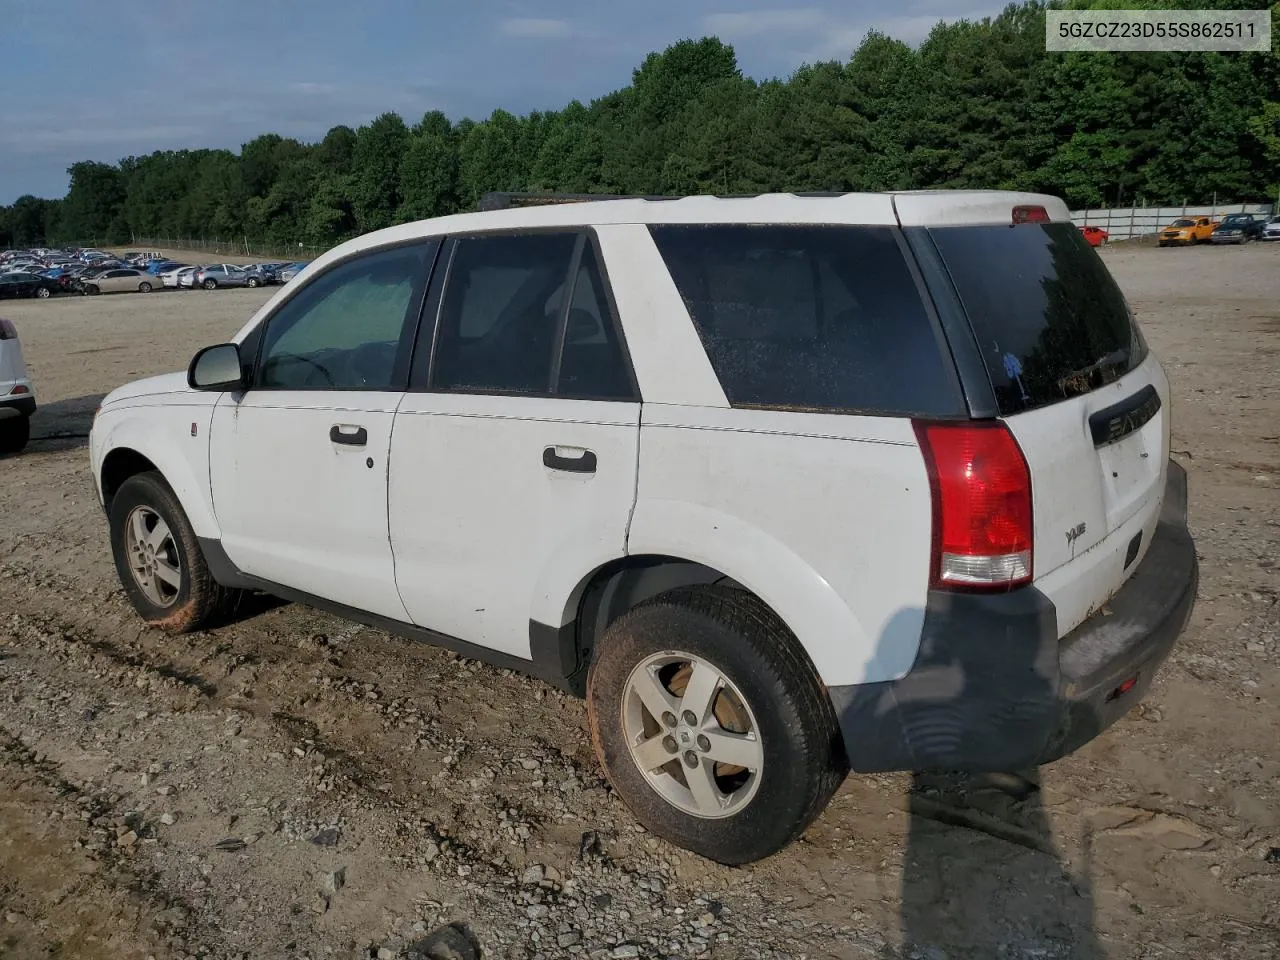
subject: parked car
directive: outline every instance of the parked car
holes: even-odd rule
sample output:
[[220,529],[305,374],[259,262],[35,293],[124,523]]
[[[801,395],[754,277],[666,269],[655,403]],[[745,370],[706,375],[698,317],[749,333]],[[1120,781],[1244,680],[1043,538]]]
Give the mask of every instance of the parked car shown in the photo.
[[250,283],[251,276],[240,265],[226,264],[214,264],[198,268],[196,272],[194,279],[196,285],[206,290],[212,290],[222,287],[241,287],[261,285],[255,277],[255,283]]
[[1091,247],[1098,247],[1106,243],[1109,236],[1108,231],[1096,226],[1082,226],[1080,229],[1084,237]]
[[115,268],[105,270],[94,277],[83,282],[81,291],[86,295],[96,295],[102,293],[136,292],[151,293],[156,287],[161,285],[159,279],[143,271],[132,268]]
[[27,370],[16,328],[10,320],[0,318],[0,454],[10,454],[22,451],[29,439],[29,422],[36,409],[36,400],[33,385]]
[[149,262],[145,267],[145,271],[155,276],[158,276],[167,271],[189,265],[171,260],[159,260]]
[[1269,218],[1264,228],[1262,239],[1268,241],[1275,241],[1280,240],[1280,215]]
[[274,265],[266,264],[246,265],[243,269],[247,276],[246,286],[253,287],[266,286],[277,282],[277,273]]
[[[1186,473],[1169,459],[1169,384],[1113,278],[1056,198],[1014,192],[920,193],[601,201],[475,213],[401,226],[345,243],[319,258],[289,297],[272,298],[232,340],[198,351],[186,372],[137,381],[107,395],[90,433],[91,465],[121,583],[142,620],[173,631],[198,630],[225,614],[241,589],[266,590],[533,674],[585,698],[592,744],[611,785],[651,833],[726,864],[754,861],[790,843],[824,807],[849,770],[1023,770],[1073,751],[1133,709],[1173,647],[1195,601],[1198,562],[1186,518]],[[430,289],[439,309],[418,309]]]
[[180,277],[183,273],[192,274],[199,268],[186,265],[177,265],[159,274],[162,285],[167,288],[178,288],[180,285]]
[[36,273],[17,271],[0,275],[0,298],[23,298],[28,297],[47,298],[60,291],[59,283]]
[[196,289],[196,275],[200,268],[197,266],[183,269],[177,275],[179,289]]
[[1209,241],[1217,224],[1209,216],[1179,218],[1159,233],[1158,246],[1179,245],[1192,245]]
[[92,265],[86,265],[72,276],[71,285],[74,291],[83,293],[85,284],[93,280],[110,269],[109,267],[100,267]]
[[1211,242],[1218,244],[1242,244],[1262,237],[1264,222],[1262,217],[1247,213],[1235,213],[1225,216],[1215,228],[1211,236]]
[[296,262],[283,267],[278,273],[278,278],[280,283],[288,283],[309,264],[306,262]]

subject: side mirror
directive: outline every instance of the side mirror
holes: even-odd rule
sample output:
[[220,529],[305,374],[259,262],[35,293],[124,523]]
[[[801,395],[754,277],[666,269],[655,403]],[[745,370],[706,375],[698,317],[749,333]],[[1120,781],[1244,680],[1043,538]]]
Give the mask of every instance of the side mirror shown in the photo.
[[232,391],[245,389],[246,385],[241,363],[238,345],[234,343],[228,343],[207,347],[199,351],[193,359],[188,370],[188,384],[192,389],[210,391]]

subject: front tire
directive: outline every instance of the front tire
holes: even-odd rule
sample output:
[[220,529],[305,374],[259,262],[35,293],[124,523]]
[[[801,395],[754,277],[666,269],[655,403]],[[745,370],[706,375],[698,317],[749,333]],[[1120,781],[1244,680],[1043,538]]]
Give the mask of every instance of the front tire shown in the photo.
[[201,286],[207,291],[211,291],[216,289],[218,284],[214,279],[206,279]]
[[709,859],[726,864],[744,864],[767,857],[797,838],[825,807],[847,771],[837,720],[825,689],[812,663],[784,624],[764,604],[744,591],[715,586],[676,589],[639,605],[612,623],[598,642],[588,677],[588,719],[597,756],[612,786],[642,824],[653,833]]
[[109,520],[112,549],[119,579],[135,609],[148,624],[175,633],[193,632],[222,620],[233,609],[239,592],[222,587],[213,579],[190,524],[175,495],[157,471],[135,475],[123,483],[111,501]]
[[0,420],[0,455],[7,454],[15,454],[22,451],[29,441],[30,433],[30,419],[26,416]]
[[249,278],[247,281],[247,286],[250,288],[256,288],[260,285],[260,281],[256,278]]

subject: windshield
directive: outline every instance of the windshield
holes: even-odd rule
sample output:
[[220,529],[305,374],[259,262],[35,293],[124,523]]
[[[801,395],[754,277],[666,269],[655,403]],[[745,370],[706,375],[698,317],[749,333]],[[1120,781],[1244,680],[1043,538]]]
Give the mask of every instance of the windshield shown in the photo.
[[1195,221],[1188,219],[1178,219],[1173,222],[1172,227],[1190,227],[1195,225]]

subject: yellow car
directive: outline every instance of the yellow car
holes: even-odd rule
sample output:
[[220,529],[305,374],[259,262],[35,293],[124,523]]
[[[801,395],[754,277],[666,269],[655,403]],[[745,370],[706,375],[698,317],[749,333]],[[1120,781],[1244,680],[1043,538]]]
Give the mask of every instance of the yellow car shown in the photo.
[[1217,224],[1212,218],[1205,216],[1192,217],[1188,216],[1177,219],[1168,226],[1159,232],[1159,246],[1174,245],[1187,245],[1208,242]]

